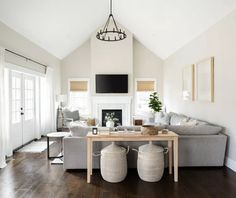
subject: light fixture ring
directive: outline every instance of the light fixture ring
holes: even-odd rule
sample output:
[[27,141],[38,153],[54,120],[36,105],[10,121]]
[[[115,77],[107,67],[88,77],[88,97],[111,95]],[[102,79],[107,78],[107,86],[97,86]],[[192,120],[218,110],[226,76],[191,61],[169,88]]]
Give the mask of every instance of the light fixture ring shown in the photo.
[[[127,37],[125,33],[123,32],[116,31],[112,31],[106,30],[108,31],[103,31],[97,32],[96,38],[102,41],[119,41],[123,40]],[[117,38],[116,36],[112,38],[108,36],[106,38],[106,34],[117,34]]]

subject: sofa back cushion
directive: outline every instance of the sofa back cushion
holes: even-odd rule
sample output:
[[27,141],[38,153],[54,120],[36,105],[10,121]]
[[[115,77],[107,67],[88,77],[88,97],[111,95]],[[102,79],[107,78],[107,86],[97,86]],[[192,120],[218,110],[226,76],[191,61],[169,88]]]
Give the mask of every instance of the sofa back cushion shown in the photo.
[[168,130],[175,132],[180,135],[215,135],[220,133],[223,129],[222,127],[206,124],[204,125],[189,126],[185,125],[180,126],[178,125],[168,125],[166,126]]

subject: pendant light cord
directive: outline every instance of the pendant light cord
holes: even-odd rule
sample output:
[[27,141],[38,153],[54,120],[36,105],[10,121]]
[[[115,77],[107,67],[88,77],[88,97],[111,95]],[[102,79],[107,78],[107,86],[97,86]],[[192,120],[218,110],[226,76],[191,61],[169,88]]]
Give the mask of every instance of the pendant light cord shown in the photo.
[[110,15],[112,15],[112,0],[110,0]]

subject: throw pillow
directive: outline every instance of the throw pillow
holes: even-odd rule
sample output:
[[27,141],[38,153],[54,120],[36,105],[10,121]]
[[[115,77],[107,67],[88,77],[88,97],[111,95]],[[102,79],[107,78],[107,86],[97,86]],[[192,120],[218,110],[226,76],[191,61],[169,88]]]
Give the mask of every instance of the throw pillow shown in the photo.
[[64,108],[63,113],[64,118],[72,118],[73,117],[71,111],[67,109],[65,109]]
[[69,109],[65,109],[64,108],[63,113],[64,118],[69,118],[74,120],[72,121],[76,121],[80,119],[79,112],[78,110],[74,111],[70,111]]
[[96,126],[96,122],[95,118],[88,118],[87,121],[87,125],[90,126]]
[[82,137],[86,137],[87,134],[90,129],[89,127],[86,127],[78,125],[72,125],[70,128],[70,129],[72,136]]
[[78,110],[74,111],[73,110],[72,115],[73,121],[76,121],[80,119],[79,112]]
[[181,122],[186,122],[190,119],[188,117],[184,115],[171,113],[170,115],[171,115],[170,121],[170,125],[181,125]]
[[192,119],[188,121],[185,120],[181,121],[179,125],[192,126],[196,126],[197,124],[197,120]]

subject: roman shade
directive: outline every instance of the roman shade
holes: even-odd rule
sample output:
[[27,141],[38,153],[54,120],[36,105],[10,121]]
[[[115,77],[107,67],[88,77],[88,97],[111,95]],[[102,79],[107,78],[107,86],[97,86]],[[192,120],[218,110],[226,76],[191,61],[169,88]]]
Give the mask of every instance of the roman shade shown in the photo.
[[155,81],[137,81],[137,91],[155,91]]
[[70,91],[88,91],[88,81],[70,81]]

